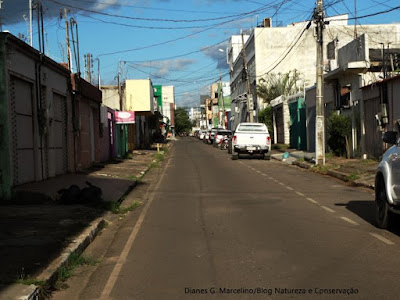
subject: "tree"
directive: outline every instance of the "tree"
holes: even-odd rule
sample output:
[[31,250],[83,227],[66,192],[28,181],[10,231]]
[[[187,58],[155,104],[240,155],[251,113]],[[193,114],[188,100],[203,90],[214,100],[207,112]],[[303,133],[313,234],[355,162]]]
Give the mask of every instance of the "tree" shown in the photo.
[[271,138],[274,136],[273,123],[273,113],[272,108],[273,107],[269,106],[264,109],[259,111],[259,115],[258,116],[259,122],[266,124],[268,128]]
[[296,92],[296,83],[300,77],[300,73],[296,70],[290,71],[282,75],[281,73],[276,74],[272,73],[270,74],[266,74],[265,78],[260,78],[258,83],[256,87],[256,91],[258,96],[263,99],[264,102],[269,104],[272,100],[282,95],[288,95]]
[[350,153],[349,140],[351,133],[352,127],[350,117],[342,115],[338,115],[337,113],[333,112],[331,116],[328,119],[327,125],[327,129],[329,136],[327,143],[331,150],[338,156],[342,156],[346,155],[347,158],[350,158]]
[[189,117],[187,111],[183,108],[177,108],[175,111],[175,130],[179,135],[179,133],[188,132],[190,131],[192,127],[192,123],[190,122]]

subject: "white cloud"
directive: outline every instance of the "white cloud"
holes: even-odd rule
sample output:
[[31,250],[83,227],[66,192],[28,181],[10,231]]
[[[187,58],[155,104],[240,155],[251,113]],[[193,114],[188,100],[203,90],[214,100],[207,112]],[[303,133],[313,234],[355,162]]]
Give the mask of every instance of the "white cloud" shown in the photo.
[[189,69],[190,66],[196,62],[195,60],[191,59],[175,59],[175,60],[153,61],[144,62],[140,64],[140,66],[145,67],[152,69],[152,74],[155,78],[160,77],[167,77],[171,72],[182,71]]

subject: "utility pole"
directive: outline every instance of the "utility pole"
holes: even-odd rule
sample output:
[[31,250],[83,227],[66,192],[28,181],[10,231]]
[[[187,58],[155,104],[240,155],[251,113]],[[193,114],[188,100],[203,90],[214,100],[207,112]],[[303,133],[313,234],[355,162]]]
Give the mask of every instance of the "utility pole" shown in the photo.
[[66,26],[66,38],[67,52],[67,56],[68,70],[71,70],[71,56],[70,47],[69,30],[69,25],[67,17],[67,8],[64,8],[65,28]]
[[29,2],[29,29],[30,43],[31,48],[33,45],[33,39],[32,22],[32,1],[34,0],[28,0]]
[[86,75],[86,80],[90,83],[92,83],[92,71],[93,63],[92,54],[88,53],[85,55],[85,59]]
[[243,32],[241,32],[242,44],[242,55],[245,73],[246,73],[246,84],[247,104],[249,111],[249,120],[251,123],[254,122],[253,113],[254,105],[253,98],[251,92],[249,78],[247,64],[247,60],[245,47],[244,40]]
[[220,92],[219,95],[218,95],[222,102],[222,111],[221,124],[224,129],[226,129],[225,126],[225,109],[224,105],[223,88],[221,73],[221,70],[220,73],[219,83],[220,89],[219,87]]
[[43,9],[42,5],[41,0],[39,0],[36,7],[37,11],[37,18],[38,30],[38,34],[39,52],[43,54],[45,54],[44,30],[43,15]]
[[[0,32],[2,32],[2,26],[1,15],[0,18]],[[0,0],[0,10],[2,10],[2,3],[5,1]]]
[[98,89],[101,89],[101,85],[100,70],[100,59],[98,58],[94,59],[97,60],[97,65],[98,71],[97,75],[98,83]]
[[317,36],[317,46],[316,53],[317,51],[316,66],[317,83],[316,90],[316,155],[315,164],[325,164],[325,133],[324,110],[324,104],[323,93],[324,89],[323,70],[323,31],[325,23],[324,21],[323,2],[322,0],[318,0],[316,9],[314,11],[314,20],[316,24]]
[[120,106],[120,110],[123,111],[122,95],[121,88],[121,60],[119,60],[118,69],[118,76],[117,80],[118,86],[118,90]]
[[355,11],[354,16],[354,39],[358,38],[357,37],[357,0],[354,0],[354,7]]

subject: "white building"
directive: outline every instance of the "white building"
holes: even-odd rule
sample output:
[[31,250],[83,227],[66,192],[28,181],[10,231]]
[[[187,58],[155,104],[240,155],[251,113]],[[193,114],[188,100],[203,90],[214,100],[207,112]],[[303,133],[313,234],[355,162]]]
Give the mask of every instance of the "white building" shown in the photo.
[[[264,106],[263,99],[257,99],[256,87],[260,79],[268,73],[281,74],[296,70],[302,79],[299,83],[299,87],[313,85],[316,80],[316,49],[315,26],[313,22],[301,22],[282,27],[255,27],[248,38],[244,36],[247,67],[249,76],[250,90],[254,100],[254,108],[256,112]],[[241,36],[231,36],[228,52],[228,62],[230,66],[230,79],[232,102],[232,119],[235,124],[247,119],[246,78],[244,68],[243,56],[240,52],[241,42]],[[330,22],[325,26],[324,37],[324,60],[326,71],[337,68],[328,60],[327,44],[335,40],[334,52],[354,39],[354,25],[347,25],[348,15],[341,15],[325,19]],[[357,28],[358,34],[366,33],[370,38],[370,46],[375,48],[382,43],[399,43],[398,30],[399,25],[391,24],[383,25],[362,25]]]

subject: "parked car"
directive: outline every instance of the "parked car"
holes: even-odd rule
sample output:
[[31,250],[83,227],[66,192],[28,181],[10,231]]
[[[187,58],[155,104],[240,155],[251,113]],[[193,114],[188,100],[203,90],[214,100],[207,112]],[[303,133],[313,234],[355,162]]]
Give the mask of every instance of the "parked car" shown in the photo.
[[251,155],[258,154],[262,155],[264,159],[269,160],[271,152],[271,141],[267,126],[262,123],[240,123],[237,127],[234,135],[232,139],[232,159],[234,160],[238,159],[240,154],[249,154]]
[[211,130],[207,130],[205,133],[203,141],[205,143],[209,143],[210,136],[211,134]]
[[200,140],[203,140],[205,136],[206,132],[207,131],[201,130],[203,131],[200,131],[198,136]]
[[397,132],[390,131],[392,132],[385,132],[383,136],[383,141],[389,144],[393,144],[384,154],[377,168],[375,176],[375,199],[376,223],[378,227],[383,229],[391,227],[395,218],[400,212],[400,139],[397,139]]
[[209,144],[213,144],[214,143],[214,139],[216,132],[221,128],[212,128],[210,134],[209,140]]
[[232,135],[232,132],[230,130],[220,129],[216,132],[214,139],[214,146],[220,148],[223,141],[227,138]]

